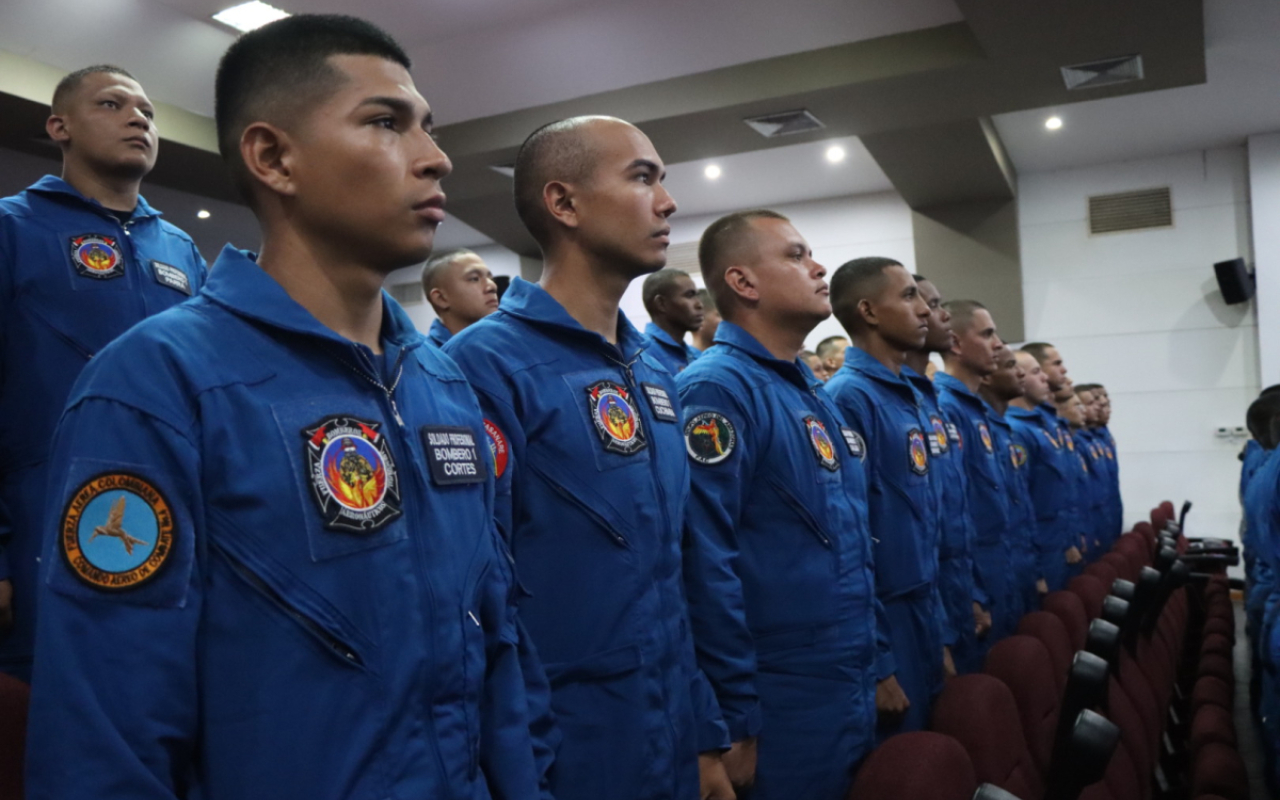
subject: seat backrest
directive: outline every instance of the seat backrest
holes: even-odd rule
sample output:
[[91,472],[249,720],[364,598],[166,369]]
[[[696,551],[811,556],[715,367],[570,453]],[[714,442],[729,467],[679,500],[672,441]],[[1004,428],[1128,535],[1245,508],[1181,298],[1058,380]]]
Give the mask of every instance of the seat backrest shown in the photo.
[[1099,560],[1091,564],[1084,569],[1084,574],[1098,578],[1105,586],[1110,587],[1119,576],[1118,572],[1113,565],[1103,560]]
[[1071,579],[1068,585],[1068,590],[1078,595],[1084,603],[1087,616],[1090,621],[1101,616],[1103,601],[1108,593],[1110,585],[1091,575],[1078,575]]
[[1042,603],[1043,610],[1052,613],[1062,621],[1070,638],[1072,651],[1084,649],[1088,630],[1088,619],[1085,607],[1079,596],[1072,592],[1064,590],[1051,593],[1045,597]]
[[1133,565],[1123,553],[1111,551],[1101,557],[1098,563],[1103,563],[1111,566],[1115,569],[1118,578],[1132,581],[1137,579],[1137,572],[1133,569]]
[[972,763],[964,747],[952,737],[934,732],[923,731],[900,734],[889,738],[869,755],[859,770],[848,795],[849,800],[970,800],[978,786]]
[[984,671],[1007,685],[1015,698],[1028,749],[1041,775],[1047,776],[1052,757],[1061,697],[1052,676],[1053,670],[1051,658],[1046,647],[1037,638],[1015,634],[995,644],[987,656]]
[[0,800],[20,800],[23,796],[23,769],[30,689],[26,684],[4,673],[0,673]]
[[1009,688],[997,678],[984,674],[972,674],[951,679],[935,703],[931,727],[934,731],[952,736],[963,745],[971,760],[978,783],[991,783],[1021,798],[1040,798],[1043,793],[1043,780],[1027,748],[1015,699]]
[[1071,639],[1062,621],[1055,614],[1045,611],[1035,611],[1024,615],[1020,620],[1017,634],[1035,637],[1046,647],[1052,661],[1055,680],[1059,693],[1064,689],[1074,652],[1071,645]]

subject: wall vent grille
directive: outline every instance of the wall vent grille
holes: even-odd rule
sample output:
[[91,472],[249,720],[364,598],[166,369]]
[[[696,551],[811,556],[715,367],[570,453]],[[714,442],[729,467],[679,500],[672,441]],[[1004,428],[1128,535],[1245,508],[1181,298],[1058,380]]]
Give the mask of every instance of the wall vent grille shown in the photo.
[[1088,197],[1090,233],[1097,234],[1167,227],[1173,226],[1171,195],[1170,187],[1159,188]]
[[420,304],[424,302],[424,295],[422,286],[420,282],[415,282],[411,283],[406,283],[394,284],[388,288],[388,293],[402,306],[406,306]]
[[757,132],[766,138],[773,138],[823,129],[825,125],[807,110],[803,109],[788,111],[743,119],[745,123]]
[[1106,59],[1092,62],[1060,67],[1065,86],[1069,90],[1088,89],[1140,80],[1144,78],[1143,60],[1140,54]]

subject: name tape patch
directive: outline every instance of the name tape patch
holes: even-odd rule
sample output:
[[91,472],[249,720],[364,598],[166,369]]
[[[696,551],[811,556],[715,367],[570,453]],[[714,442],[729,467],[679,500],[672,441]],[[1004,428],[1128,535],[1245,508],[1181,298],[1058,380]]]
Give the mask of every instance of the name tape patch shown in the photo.
[[425,426],[420,430],[433,481],[438,485],[474,484],[483,482],[486,476],[473,430],[463,427],[441,426]]
[[152,259],[151,264],[156,282],[162,285],[182,293],[188,296],[192,296],[192,291],[189,278],[185,272],[178,268]]
[[660,421],[675,423],[678,419],[669,395],[665,389],[659,385],[648,383],[640,383],[641,387],[645,393],[655,417]]

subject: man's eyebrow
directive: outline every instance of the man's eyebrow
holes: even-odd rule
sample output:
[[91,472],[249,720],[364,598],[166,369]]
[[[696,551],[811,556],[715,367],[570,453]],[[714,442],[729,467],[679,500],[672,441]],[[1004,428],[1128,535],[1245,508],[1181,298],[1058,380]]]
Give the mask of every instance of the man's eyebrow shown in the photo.
[[[368,106],[383,106],[402,116],[410,117],[414,116],[414,105],[405,99],[391,96],[375,96],[364,99],[357,108]],[[424,125],[430,125],[433,120],[432,114],[429,110],[423,119]]]
[[652,173],[659,174],[659,177],[665,179],[666,175],[665,171],[660,169],[657,163],[653,162],[652,160],[640,158],[633,161],[628,165],[627,169],[643,168]]

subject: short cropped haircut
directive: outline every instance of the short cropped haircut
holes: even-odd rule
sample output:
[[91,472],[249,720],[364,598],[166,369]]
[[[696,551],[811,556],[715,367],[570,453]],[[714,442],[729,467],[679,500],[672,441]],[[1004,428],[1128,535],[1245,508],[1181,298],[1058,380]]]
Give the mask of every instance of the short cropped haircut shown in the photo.
[[842,264],[831,277],[829,292],[833,314],[846,330],[851,332],[862,329],[862,321],[857,309],[862,300],[877,297],[885,285],[884,271],[889,268],[903,265],[893,258],[873,256],[854,259]]
[[983,310],[987,308],[981,303],[974,300],[954,300],[943,303],[943,306],[951,316],[951,323],[952,331],[957,335],[967,332],[973,323],[973,319],[977,310]]
[[673,290],[680,278],[689,278],[688,273],[674,268],[663,268],[647,276],[642,286],[642,298],[645,309],[652,316],[655,310],[656,300],[659,296],[665,296]]
[[1047,350],[1055,348],[1052,344],[1041,342],[1034,342],[1025,344],[1020,348],[1022,352],[1026,352],[1033,356],[1042,367],[1047,358]]
[[815,352],[806,349],[799,352],[799,358],[803,360],[812,357],[816,357],[821,358]]
[[734,304],[734,297],[728,288],[724,277],[728,268],[744,255],[744,245],[754,245],[753,222],[759,219],[772,219],[789,222],[789,218],[776,211],[765,209],[752,209],[732,213],[718,219],[705,230],[699,241],[698,258],[706,286],[716,301],[716,307],[724,318],[728,319]]
[[704,308],[704,310],[718,312],[714,298],[709,290],[705,288],[698,289],[698,297]]
[[468,248],[456,248],[433,255],[427,262],[422,271],[421,280],[425,294],[429,295],[430,291],[437,285],[440,277],[446,268],[463,257],[471,256],[479,258],[478,254]]
[[1264,390],[1254,402],[1249,406],[1246,416],[1246,423],[1250,432],[1257,441],[1268,449],[1272,449],[1276,446],[1272,438],[1272,423],[1275,418],[1280,415],[1280,385],[1274,385]]
[[305,14],[287,17],[240,36],[223,55],[218,68],[215,86],[215,120],[220,153],[230,164],[247,197],[247,181],[239,154],[240,139],[247,126],[258,121],[276,122],[293,119],[342,86],[343,74],[327,61],[330,57],[346,55],[379,57],[411,69],[411,61],[399,44],[387,33],[367,21],[346,15]]
[[848,342],[848,337],[840,335],[834,335],[821,340],[816,347],[816,355],[823,360],[831,356],[837,351],[843,349],[839,347],[838,342]]
[[1100,388],[1102,388],[1100,384],[1094,383],[1090,383],[1086,384],[1080,384],[1073,387],[1077,394],[1084,391],[1093,392]]
[[513,188],[516,211],[523,224],[540,246],[544,248],[549,244],[551,229],[551,216],[544,203],[543,194],[546,184],[552,181],[579,183],[588,179],[593,172],[595,152],[582,130],[589,123],[614,118],[599,116],[579,116],[550,123],[537,128],[527,137],[518,150],[514,167]]
[[86,67],[70,73],[62,78],[57,85],[54,91],[51,102],[51,111],[56,114],[62,113],[68,100],[75,92],[86,77],[96,74],[115,74],[136,81],[135,77],[125,69],[111,64],[99,64]]

